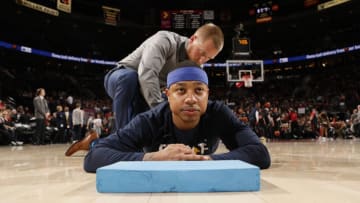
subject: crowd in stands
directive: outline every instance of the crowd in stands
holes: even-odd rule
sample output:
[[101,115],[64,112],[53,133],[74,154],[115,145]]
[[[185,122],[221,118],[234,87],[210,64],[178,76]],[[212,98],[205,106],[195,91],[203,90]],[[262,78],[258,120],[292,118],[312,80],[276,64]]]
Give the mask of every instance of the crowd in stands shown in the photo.
[[[360,110],[358,106],[360,102],[360,73],[358,69],[358,53],[344,58],[337,63],[311,68],[296,68],[279,72],[268,70],[265,74],[265,81],[260,83],[253,83],[253,87],[249,88],[243,87],[238,88],[234,84],[228,83],[222,78],[224,86],[216,86],[217,79],[212,76],[211,69],[207,69],[210,81],[210,100],[224,100],[244,122],[249,123],[260,136],[272,139],[290,139],[327,137],[332,138],[350,138],[354,136],[359,136]],[[16,79],[4,75],[4,71],[0,74],[3,84],[0,93],[0,120],[1,144],[10,144],[17,145],[24,143],[33,143],[29,134],[33,133],[33,101],[35,90],[38,86],[37,81],[44,80],[44,74],[50,82],[46,87],[47,91],[46,98],[48,102],[51,115],[48,120],[47,127],[47,143],[60,143],[71,142],[84,136],[86,131],[91,128],[95,129],[101,136],[105,136],[112,131],[113,116],[111,110],[111,100],[105,94],[103,87],[103,74],[84,70],[74,71],[62,69],[61,78],[55,73],[60,70],[47,67],[39,70],[21,71],[16,72]],[[73,127],[64,121],[64,115],[66,111],[72,112],[79,101],[84,112],[84,119],[81,131],[81,137],[74,138]],[[0,67],[10,73],[13,69]],[[73,80],[77,80],[75,85],[69,85]],[[18,78],[25,78],[20,83]],[[40,74],[41,70],[47,73]],[[73,89],[79,85],[78,89]]]
[[[72,96],[68,96],[66,99],[49,97],[49,107],[51,114],[46,121],[45,144],[64,143],[73,142],[84,137],[86,132],[91,129],[93,129],[101,136],[106,136],[113,130],[114,124],[114,120],[111,109],[109,108],[110,102],[107,100],[74,100]],[[9,102],[9,97],[6,101],[0,100],[0,144],[17,146],[26,143],[34,144],[34,136],[36,125],[33,111],[31,106],[16,105],[14,102]],[[80,135],[76,138],[76,132],[77,130],[73,124],[75,119],[72,115],[72,113],[76,108],[76,103],[81,103],[82,105],[81,109],[83,118],[79,130]]]
[[242,119],[250,124],[254,118],[253,112],[255,108],[258,115],[256,119],[256,126],[253,126],[254,130],[258,132],[259,136],[263,136],[269,138],[316,138],[321,137],[324,141],[326,137],[334,139],[338,137],[347,138],[354,136],[359,136],[359,129],[360,115],[359,111],[360,97],[360,75],[357,65],[342,65],[341,67],[337,66],[320,68],[308,70],[293,70],[285,75],[279,76],[279,74],[269,73],[266,74],[266,80],[262,83],[255,83],[252,88],[238,88],[234,85],[224,96],[224,90],[215,90],[214,98],[219,99],[224,98],[226,102],[232,106],[236,114]]

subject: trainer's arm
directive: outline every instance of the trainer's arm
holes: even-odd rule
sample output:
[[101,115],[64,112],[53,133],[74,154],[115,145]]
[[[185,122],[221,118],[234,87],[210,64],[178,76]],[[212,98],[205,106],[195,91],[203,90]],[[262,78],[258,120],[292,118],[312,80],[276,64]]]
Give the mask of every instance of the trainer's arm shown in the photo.
[[138,69],[140,88],[143,94],[145,100],[150,107],[154,107],[160,103],[165,100],[161,97],[161,92],[159,79],[159,75],[165,63],[170,52],[173,52],[173,48],[171,46],[169,39],[167,39],[165,35],[160,33],[159,33],[151,39],[153,43],[147,43],[143,51],[140,63]]

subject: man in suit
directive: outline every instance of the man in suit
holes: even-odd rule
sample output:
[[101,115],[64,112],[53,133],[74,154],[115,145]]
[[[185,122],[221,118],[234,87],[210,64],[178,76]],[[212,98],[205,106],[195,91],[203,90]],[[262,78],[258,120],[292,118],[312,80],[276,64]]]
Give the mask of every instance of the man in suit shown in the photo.
[[45,122],[48,117],[50,113],[47,100],[45,99],[45,95],[46,93],[44,88],[38,88],[36,91],[36,96],[33,101],[34,109],[34,113],[36,120],[36,127],[35,136],[33,139],[34,144],[45,144]]

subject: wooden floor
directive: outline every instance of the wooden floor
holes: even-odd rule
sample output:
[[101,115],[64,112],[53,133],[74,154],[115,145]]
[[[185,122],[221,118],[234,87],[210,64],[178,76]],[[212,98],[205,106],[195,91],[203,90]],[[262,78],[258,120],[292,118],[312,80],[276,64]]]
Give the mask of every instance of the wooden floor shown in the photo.
[[183,202],[212,202],[216,203],[223,202],[245,202],[293,203],[300,202],[308,203],[313,202],[326,203],[337,202],[341,203],[350,202],[356,203],[360,202],[360,139],[354,140],[340,140],[333,141],[309,141],[270,142],[266,143],[272,156],[272,168],[261,171],[261,190],[257,192],[213,193],[164,193],[122,194],[104,194],[96,192],[96,175],[84,172],[82,168],[83,159],[86,152],[79,152],[71,157],[65,157],[64,153],[69,144],[60,144],[40,146],[26,145],[20,147],[0,146],[0,203],[27,202],[45,202],[49,203],[62,202],[70,203],[115,202],[157,203],[162,202],[170,203]]

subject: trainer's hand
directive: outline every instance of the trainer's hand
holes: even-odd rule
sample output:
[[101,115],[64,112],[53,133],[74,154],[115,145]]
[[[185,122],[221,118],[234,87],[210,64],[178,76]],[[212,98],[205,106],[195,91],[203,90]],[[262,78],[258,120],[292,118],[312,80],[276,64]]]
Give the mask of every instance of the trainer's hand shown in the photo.
[[200,155],[196,155],[192,149],[190,147],[183,144],[170,144],[164,149],[157,152],[147,153],[146,153],[143,158],[144,161],[148,161],[177,160],[186,160],[190,161],[191,160],[208,160],[212,159],[208,156]]

